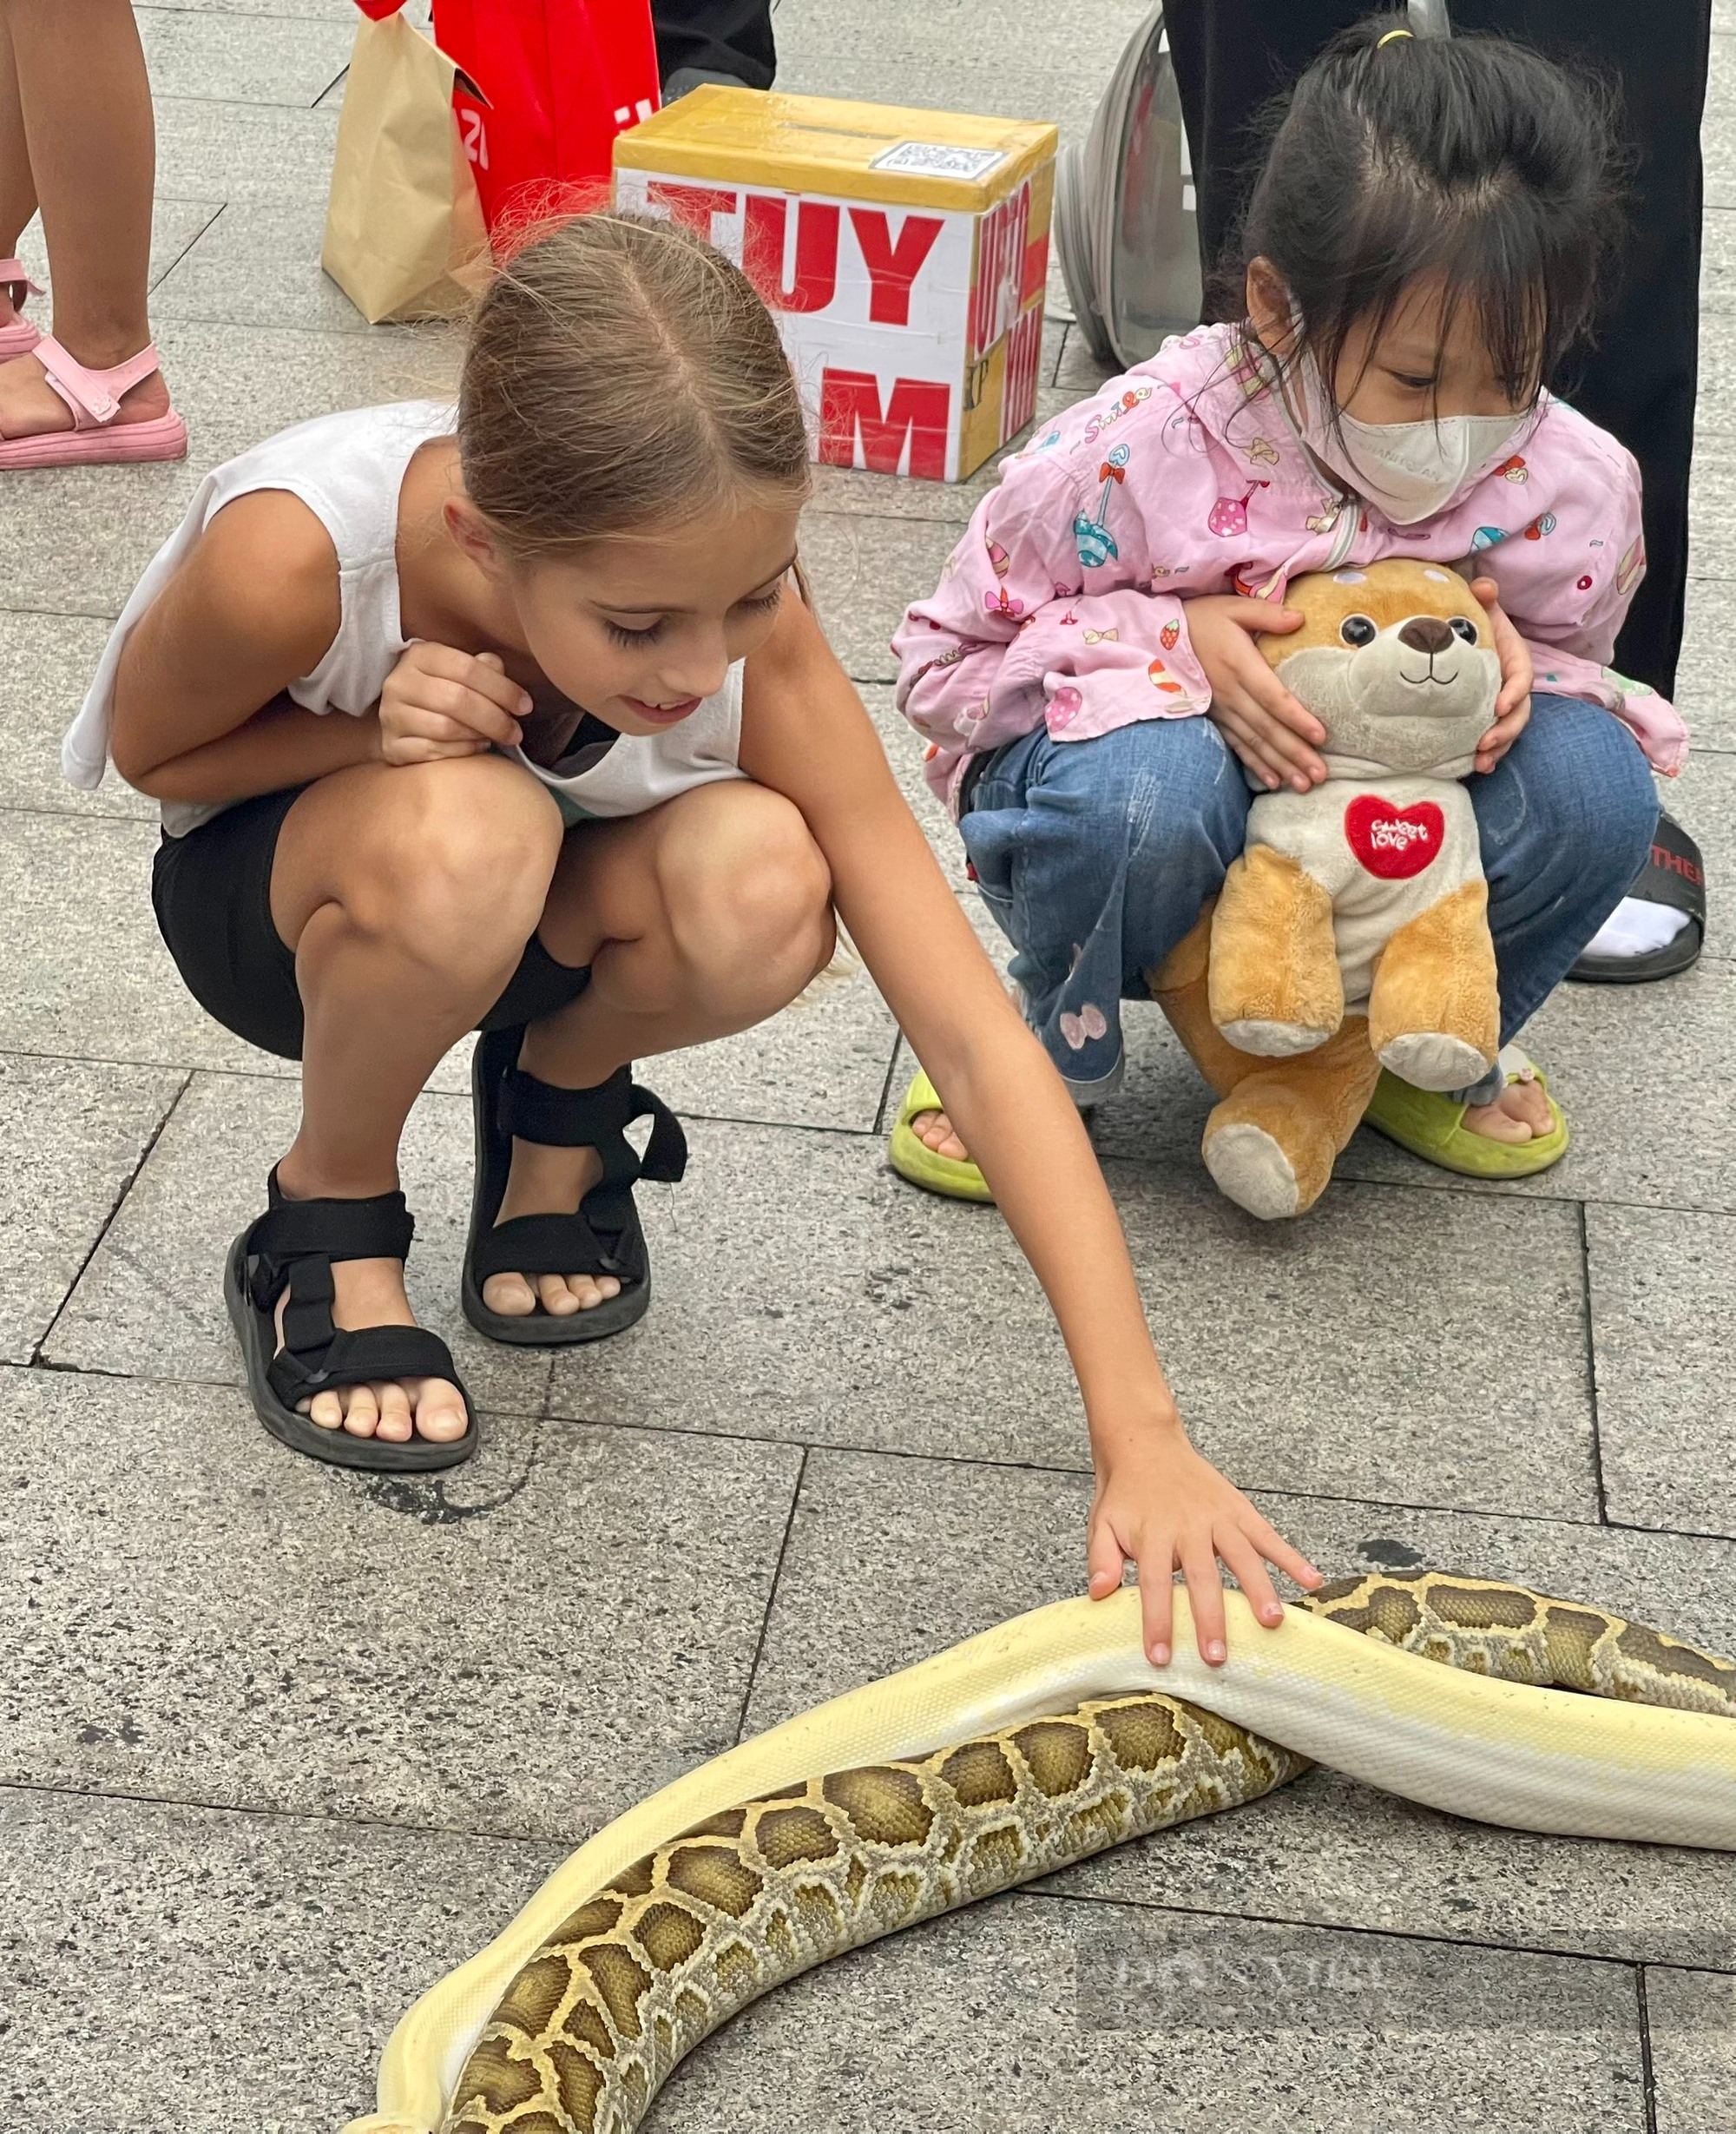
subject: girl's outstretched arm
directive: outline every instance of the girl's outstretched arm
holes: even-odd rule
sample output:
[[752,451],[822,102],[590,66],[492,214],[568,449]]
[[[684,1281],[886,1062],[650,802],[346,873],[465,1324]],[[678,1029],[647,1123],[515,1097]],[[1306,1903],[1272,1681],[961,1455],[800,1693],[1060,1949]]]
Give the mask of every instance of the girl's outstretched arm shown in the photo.
[[1320,1577],[1190,1445],[1152,1343],[1122,1234],[1088,1138],[1062,1083],[1004,991],[896,785],[877,734],[810,611],[788,596],[771,638],[747,662],[741,751],[743,769],[799,807],[832,870],[837,909],[994,1190],[999,1207],[1053,1304],[1084,1399],[1098,1483],[1088,1541],[1090,1592],[1100,1598],[1119,1586],[1126,1558],[1141,1571],[1147,1645],[1159,1664],[1170,1656],[1172,1574],[1178,1564],[1188,1581],[1203,1658],[1224,1658],[1224,1613],[1216,1559],[1222,1558],[1265,1623],[1283,1619],[1264,1558],[1308,1586]]

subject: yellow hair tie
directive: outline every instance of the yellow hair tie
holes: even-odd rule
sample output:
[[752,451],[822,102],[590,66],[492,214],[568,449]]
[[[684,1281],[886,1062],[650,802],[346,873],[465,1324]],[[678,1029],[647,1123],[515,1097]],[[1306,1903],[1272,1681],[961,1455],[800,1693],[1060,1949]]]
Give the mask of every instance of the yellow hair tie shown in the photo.
[[1378,41],[1375,49],[1382,49],[1386,43],[1399,39],[1408,39],[1414,38],[1414,33],[1409,30],[1401,28],[1394,30],[1387,33]]

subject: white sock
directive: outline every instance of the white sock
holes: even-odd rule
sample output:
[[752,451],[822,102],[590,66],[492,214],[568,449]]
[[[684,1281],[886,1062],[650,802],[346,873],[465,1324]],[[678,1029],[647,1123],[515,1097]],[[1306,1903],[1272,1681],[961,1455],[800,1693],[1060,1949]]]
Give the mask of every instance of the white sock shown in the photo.
[[1616,958],[1633,958],[1653,952],[1668,945],[1689,922],[1690,915],[1674,907],[1629,897],[1623,899],[1587,948],[1585,954]]

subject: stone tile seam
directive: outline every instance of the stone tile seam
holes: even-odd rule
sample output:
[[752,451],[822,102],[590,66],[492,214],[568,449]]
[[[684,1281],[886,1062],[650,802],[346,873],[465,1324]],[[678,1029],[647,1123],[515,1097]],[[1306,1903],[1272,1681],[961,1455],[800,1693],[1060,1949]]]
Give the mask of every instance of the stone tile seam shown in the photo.
[[[707,1430],[646,1420],[622,1421],[554,1412],[552,1386],[542,1411],[486,1406],[479,1411],[483,1420],[774,1448],[801,1452],[805,1477],[806,1457],[812,1454],[923,1464],[1088,1480],[1094,1470],[1045,1462],[964,1458],[867,1444],[818,1440],[733,1430]],[[1253,1484],[1260,1498],[1345,1505],[1383,1515],[1394,1512],[1507,1522],[1575,1531],[1645,1534],[1674,1539],[1736,1543],[1736,1536],[1709,1530],[1654,1526],[1617,1520],[1571,1519],[1524,1510],[1358,1497],[1338,1492]],[[39,1354],[27,1365],[0,1360],[0,1381],[8,1372],[36,1370],[138,1386],[183,1386],[245,1396],[245,1388],[240,1380],[148,1375],[49,1358]]]
[[[183,1074],[208,1080],[240,1079],[274,1083],[292,1083],[298,1077],[289,1070],[297,1063],[286,1063],[283,1071],[238,1066],[213,1067],[194,1063],[124,1057],[105,1055],[36,1051],[14,1045],[0,1047],[0,1065],[9,1059],[56,1061]],[[678,1116],[694,1123],[740,1127],[756,1130],[834,1136],[859,1143],[877,1136],[878,1127],[848,1126],[808,1121],[771,1120],[675,1108]],[[466,1101],[466,1091],[425,1087],[423,1094],[456,1101]],[[73,819],[108,822],[138,821],[140,818],[80,816]],[[48,813],[59,811],[10,810],[0,807],[0,819],[7,813]]]
[[[540,1419],[556,1426],[801,1448],[806,1453],[950,1466],[960,1469],[1040,1475],[1088,1480],[1094,1471],[1088,1464],[1075,1467],[1052,1462],[974,1458],[876,1445],[758,1434],[740,1430],[707,1430],[660,1422],[626,1421],[561,1413],[549,1407]],[[1619,1520],[1575,1519],[1506,1507],[1496,1510],[1462,1505],[1365,1498],[1333,1492],[1253,1484],[1249,1485],[1260,1498],[1361,1507],[1372,1513],[1411,1512],[1426,1517],[1448,1517],[1516,1522],[1574,1531],[1650,1534],[1679,1538],[1733,1542],[1736,1535],[1628,1524]],[[74,1371],[81,1367],[55,1366]]]
[[[1713,1978],[1736,1977],[1736,1973],[1710,1966],[1670,1963],[1516,1940],[1500,1941],[1346,1922],[1286,1917],[1277,1913],[1167,1903],[1136,1895],[1112,1897],[1056,1888],[1045,1880],[1003,1892],[1003,1900],[1041,1900],[1107,1912],[1160,1913],[1180,1918],[1232,1920],[1366,1939],[1470,1949],[1494,1955],[1532,1956],[1562,1963],[1593,1964],[1628,1970],[1666,1969]],[[148,1808],[182,1808],[201,1815],[251,1818],[255,1821],[388,1831],[407,1835],[477,1841],[488,1844],[548,1849],[569,1845],[569,1838],[465,1825],[407,1821],[380,1815],[332,1813],[258,1803],[208,1801],[185,1795],[49,1784],[39,1780],[0,1779],[0,1793],[67,1801],[114,1801]]]
[[1597,1349],[1588,1230],[1585,1202],[1576,1202],[1576,1232],[1581,1291],[1581,1299],[1593,1478],[1600,1525],[1608,1526],[1610,1522],[1602,1453],[1597,1368]]
[[1634,1973],[1635,2010],[1638,2025],[1645,2134],[1658,2134],[1655,2073],[1653,2054],[1646,1964],[1636,1965]]
[[[155,273],[150,283],[150,292],[155,293],[220,218],[228,202],[217,203],[205,221],[159,273]],[[202,208],[211,204],[202,201],[184,202]]]
[[[1648,1959],[1563,1948],[1520,1940],[1497,1941],[1416,1930],[1286,1916],[1278,1913],[1238,1912],[1220,1906],[1180,1904],[1136,1895],[1110,1896],[1055,1887],[1051,1880],[1040,1880],[1004,1893],[1014,1897],[1042,1897],[1067,1904],[1221,1920],[1386,1940],[1476,1949],[1496,1954],[1527,1955],[1567,1962],[1598,1964],[1636,1972],[1647,1968],[1682,1970],[1715,1978],[1736,1977],[1736,1970],[1701,1965],[1680,1965]],[[1064,1872],[1075,1874],[1111,1854],[1097,1854]],[[1160,1830],[1138,1844],[1161,1841],[1165,1833]],[[1431,1811],[1450,1823],[1456,1820],[1443,1811]],[[1478,1828],[1503,1828],[1493,1824]]]
[[770,1580],[732,1738],[736,1745],[742,1742],[764,1654],[767,1634],[778,1598],[790,1541],[801,1501],[812,1449],[804,1444],[798,1462],[783,1529]]
[[42,1366],[43,1349],[50,1339],[72,1295],[112,1228],[123,1204],[191,1084],[193,1076],[183,1070],[181,1083],[143,1143],[137,1159],[123,1178],[89,1248],[78,1265],[49,1321],[32,1347],[30,1367]]

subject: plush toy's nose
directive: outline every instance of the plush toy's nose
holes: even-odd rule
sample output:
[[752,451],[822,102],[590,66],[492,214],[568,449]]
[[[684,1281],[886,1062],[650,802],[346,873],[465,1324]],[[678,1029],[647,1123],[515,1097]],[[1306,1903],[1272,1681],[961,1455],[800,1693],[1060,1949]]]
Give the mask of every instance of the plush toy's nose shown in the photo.
[[1416,616],[1408,620],[1397,632],[1399,642],[1410,648],[1432,655],[1446,649],[1455,642],[1454,633],[1445,621],[1431,616]]

